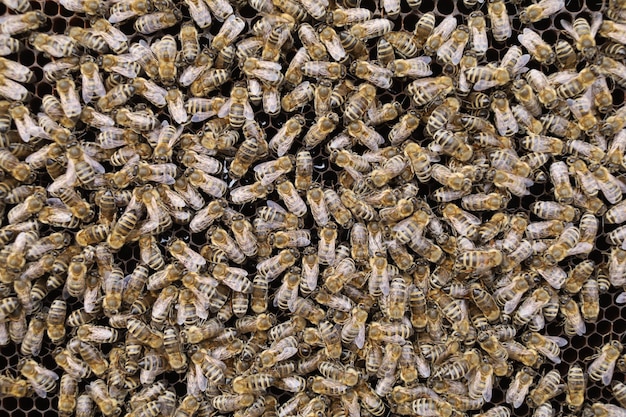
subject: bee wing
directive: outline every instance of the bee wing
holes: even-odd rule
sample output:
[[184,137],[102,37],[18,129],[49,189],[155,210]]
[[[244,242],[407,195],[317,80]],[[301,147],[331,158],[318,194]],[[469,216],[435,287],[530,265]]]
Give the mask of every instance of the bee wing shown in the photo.
[[5,77],[0,85],[0,95],[15,101],[22,101],[28,94],[28,90],[22,85],[16,82]]
[[617,296],[615,300],[617,304],[622,304],[626,303],[626,292],[622,292]]
[[590,30],[591,36],[595,37],[598,31],[602,24],[602,13],[600,12],[595,12],[591,14],[591,19]]
[[84,158],[87,163],[99,174],[104,174],[105,172],[105,168],[97,161],[86,152],[84,152]]
[[40,385],[33,380],[29,379],[30,384],[37,395],[42,398],[47,398],[47,391]]
[[565,0],[542,0],[538,3],[543,7],[543,15],[547,17],[551,15],[556,13],[565,7]]
[[284,214],[287,214],[287,212],[281,205],[276,202],[272,200],[268,200],[267,202],[267,206],[280,212]]
[[490,402],[492,397],[493,385],[493,375],[489,375],[486,380],[486,381],[483,393],[483,397],[486,402]]
[[440,36],[444,39],[449,38],[452,33],[457,25],[457,19],[453,16],[447,16],[434,30],[431,36]]
[[233,102],[232,98],[229,98],[220,108],[217,114],[218,118],[224,118],[229,115],[230,109],[230,108]]
[[287,304],[289,309],[292,313],[295,311],[295,302],[298,297],[298,292],[299,291],[295,290],[291,292],[291,294],[290,299],[289,299]]
[[578,76],[578,73],[573,71],[562,71],[552,75],[549,77],[550,81],[554,84],[564,84],[570,81]]
[[250,120],[254,120],[254,112],[249,102],[247,100],[244,104],[244,115],[246,119]]
[[180,85],[186,87],[192,84],[202,73],[206,68],[206,66],[198,66],[192,65],[185,68],[179,77],[179,81]]
[[130,64],[132,63],[125,63],[123,62],[119,64],[121,65],[115,65],[110,69],[114,72],[116,72],[123,76],[127,77],[128,78],[133,78],[137,77],[138,73],[138,66],[132,65]]
[[268,83],[278,83],[282,80],[283,76],[279,70],[266,69],[258,68],[252,71],[252,75],[259,79]]
[[188,114],[183,103],[182,99],[181,99],[174,102],[170,103],[170,112],[171,116],[177,123],[182,124],[186,123],[188,118]]
[[450,58],[450,62],[455,65],[459,64],[463,56],[464,48],[465,50],[464,46],[459,46],[453,53]]
[[498,82],[494,80],[480,80],[474,84],[473,89],[476,91],[484,91],[494,87],[498,85]]
[[544,335],[544,338],[548,339],[555,343],[560,347],[563,347],[567,345],[567,340],[561,337],[555,336]]
[[355,338],[354,342],[356,346],[360,349],[364,348],[365,340],[365,326],[360,324],[357,335]]
[[109,22],[113,24],[120,23],[134,16],[136,14],[132,11],[128,11],[124,12],[117,12],[113,14],[108,18]]
[[574,29],[571,23],[565,20],[561,20],[560,22],[566,34],[576,41],[578,41],[579,37],[575,30]]

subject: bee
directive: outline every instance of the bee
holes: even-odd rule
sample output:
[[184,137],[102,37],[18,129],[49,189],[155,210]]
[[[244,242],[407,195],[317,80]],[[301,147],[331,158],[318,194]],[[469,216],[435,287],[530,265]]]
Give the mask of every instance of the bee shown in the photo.
[[438,145],[441,146],[442,151],[447,154],[462,161],[467,161],[471,159],[473,155],[472,147],[470,146],[460,137],[447,130],[439,130],[433,134],[433,138]]
[[539,63],[547,65],[552,65],[556,59],[556,55],[549,44],[542,40],[540,36],[529,28],[525,28],[520,36],[518,34],[518,40],[532,55]]
[[37,395],[42,398],[46,398],[48,393],[50,393],[56,389],[57,381],[59,378],[57,374],[40,365],[31,359],[23,359],[18,365],[19,371],[28,381]]
[[[613,22],[609,20],[606,20],[600,24],[600,35],[619,43],[623,44],[626,39],[625,32],[626,32],[626,28],[623,23],[619,23]],[[597,13],[592,16],[591,28],[591,32],[592,36],[595,36],[595,32],[592,30],[597,29],[598,20],[602,19],[600,13]]]
[[[390,32],[384,35],[382,39],[388,42],[392,48],[392,54],[395,50],[402,58],[414,58],[418,53],[420,46],[413,34],[403,31],[393,31],[395,32]],[[395,55],[391,55],[392,60]]]
[[307,62],[311,59],[305,47],[300,47],[297,51],[290,63],[285,73],[285,80],[292,85],[297,86],[302,82],[303,73],[302,75],[302,65]]
[[319,27],[319,38],[321,42],[324,46],[330,55],[334,60],[339,62],[345,59],[347,54],[339,36],[335,30],[330,26],[326,26],[324,25]]
[[10,35],[17,35],[32,30],[36,30],[46,22],[47,18],[41,11],[37,10],[38,11],[29,11],[23,14],[9,15],[5,16],[5,17],[0,24],[0,33]]
[[[132,58],[146,73],[151,78],[155,78],[159,76],[159,63],[151,48],[144,42],[138,42],[131,45],[129,49],[129,52]],[[106,71],[107,66],[104,65],[109,56],[104,56],[102,61],[103,67]],[[112,65],[118,64],[117,63],[114,57],[110,58]]]
[[199,26],[202,30],[210,26],[212,22],[211,12],[206,2],[198,0],[185,0],[185,4],[188,6],[189,13],[195,24]]
[[168,90],[165,96],[169,111],[171,116],[174,121],[180,124],[186,123],[189,117],[186,110],[183,96],[181,91],[177,88],[173,88]]
[[517,372],[513,381],[506,392],[506,403],[513,405],[513,408],[518,408],[523,404],[531,386],[536,372],[530,368],[525,366]]
[[463,25],[461,25],[455,28],[449,39],[442,44],[437,50],[437,57],[441,62],[456,65],[460,63],[465,47],[469,41],[470,33],[470,27]]
[[498,0],[490,0],[488,3],[488,12],[492,25],[493,38],[498,42],[503,42],[512,36],[512,30],[505,2]]
[[25,356],[38,356],[41,350],[43,338],[46,327],[46,322],[42,314],[38,314],[29,321],[28,329],[20,347],[20,353]]
[[84,58],[81,63],[80,69],[82,77],[82,88],[81,92],[83,100],[87,105],[92,99],[104,96],[106,92],[102,79],[99,73],[97,65],[93,59]]
[[292,112],[310,102],[314,97],[315,90],[309,81],[305,81],[300,84],[296,86],[293,90],[286,94],[281,100],[281,105],[283,110],[287,112]]
[[228,116],[231,127],[236,128],[242,127],[245,120],[252,120],[255,116],[248,100],[248,90],[242,85],[235,85],[232,90],[230,98],[226,101],[218,113],[218,117],[224,117]]
[[[107,72],[111,72],[118,75],[129,78],[135,78],[139,73],[143,63],[146,58],[139,58],[137,50],[131,47],[131,53],[122,55],[103,55],[98,58],[97,63]],[[110,88],[113,86],[106,85]]]
[[452,90],[453,86],[452,79],[446,75],[434,78],[425,78],[414,81],[408,86],[407,90],[412,96],[417,106],[424,106],[438,98],[443,96]]
[[[121,410],[116,399],[109,395],[106,383],[100,379],[96,379],[85,387],[87,393],[96,404],[103,415],[109,417],[119,415]],[[78,409],[78,402],[77,407]]]
[[593,362],[588,366],[587,371],[590,378],[595,382],[602,381],[603,385],[609,385],[613,377],[613,374],[616,362],[623,349],[623,347],[621,343],[617,341],[612,341],[603,346],[599,354],[595,358]]
[[96,375],[100,377],[103,376],[108,369],[108,362],[103,355],[97,348],[90,344],[84,342],[80,342],[78,349],[81,357],[93,372]]
[[524,334],[522,338],[526,345],[528,347],[536,350],[557,364],[561,362],[560,355],[560,347],[565,346],[567,342],[563,338],[552,336],[544,336],[534,332]]
[[581,408],[584,401],[586,385],[586,377],[581,366],[577,364],[575,364],[569,367],[567,378],[566,401],[570,410],[575,411],[579,410]]
[[67,311],[67,306],[65,301],[58,299],[53,301],[52,305],[51,305],[46,319],[47,333],[51,341],[55,344],[61,343],[65,338],[65,322]]
[[602,29],[608,25],[606,22],[602,24],[602,15],[599,13],[592,13],[591,24],[585,18],[579,18],[574,21],[573,25],[565,20],[561,20],[561,24],[568,35],[574,39],[576,48],[587,59],[592,59],[597,52],[595,38],[600,28],[600,34],[606,37]]
[[562,39],[558,40],[554,47],[556,60],[556,65],[561,69],[570,69],[574,67],[577,61],[577,57],[576,53],[574,49],[570,43]]
[[368,55],[367,48],[364,42],[357,38],[347,31],[343,31],[338,34],[341,44],[345,51],[352,57],[356,59],[365,59]]
[[63,78],[65,79],[58,80],[56,86],[61,102],[62,109],[67,117],[72,118],[79,116],[82,110],[74,82],[68,78]]
[[365,8],[336,8],[327,15],[327,22],[335,27],[351,26],[357,23],[362,23],[370,20],[372,16],[371,11]]
[[181,42],[181,55],[183,60],[189,64],[195,62],[200,52],[200,47],[198,39],[198,32],[194,25],[190,23],[185,23],[181,26],[180,35],[179,35]]
[[11,376],[7,375],[2,375],[0,378],[0,393],[4,396],[10,396],[18,398],[23,398],[31,392],[31,388],[28,381],[24,379],[15,378]]
[[430,56],[434,55],[451,36],[456,28],[457,24],[456,18],[452,16],[448,16],[438,25],[434,28],[425,41],[423,47],[425,53]]
[[159,11],[141,16],[135,21],[134,26],[136,31],[143,34],[152,34],[160,30],[169,28],[177,24],[182,18],[180,11],[176,9],[166,11]]
[[391,87],[392,80],[391,80],[393,73],[390,69],[384,68],[366,61],[355,61],[351,67],[351,71],[358,77],[378,87],[387,89]]
[[190,271],[195,272],[202,268],[206,265],[206,260],[200,255],[196,252],[189,248],[182,240],[176,239],[169,244],[168,249],[171,255],[175,258]]
[[624,397],[626,388],[626,385],[620,382],[616,381],[614,381],[612,385],[612,391],[615,398],[620,404],[623,408],[625,402],[626,402]]
[[305,76],[318,79],[325,78],[332,80],[336,80],[345,77],[346,69],[342,64],[336,62],[316,61],[308,61],[302,64],[302,71]]
[[241,18],[232,14],[227,17],[219,31],[212,40],[210,46],[212,50],[219,52],[229,47],[245,28],[245,22]]
[[177,72],[176,61],[178,52],[177,51],[177,46],[175,38],[170,35],[166,35],[159,40],[153,43],[150,48],[154,58],[157,62],[157,69],[160,80],[166,85],[170,85],[174,83],[177,76]]
[[471,50],[475,52],[477,56],[484,56],[488,48],[488,44],[486,26],[484,15],[481,11],[475,11],[469,14],[468,25],[471,35],[470,42]]
[[130,210],[125,212],[124,212],[113,226],[107,240],[108,245],[113,249],[120,249],[125,244],[126,240],[134,228],[138,221],[138,216],[135,210]]
[[[104,95],[99,98],[97,102],[98,108],[102,111],[106,113],[110,112],[115,108],[123,105],[131,99],[134,94],[136,90],[134,85],[128,84],[122,84],[117,86],[110,90]],[[116,119],[118,117],[116,114]]]
[[603,166],[599,166],[596,170],[592,172],[595,179],[600,190],[603,194],[607,201],[608,201],[612,204],[616,204],[621,202],[623,196],[621,188],[616,178],[611,174],[607,168]]
[[525,24],[533,23],[549,17],[560,11],[565,6],[565,2],[561,0],[544,0],[529,6],[520,11],[520,20]]
[[111,50],[118,54],[122,54],[128,50],[128,39],[124,33],[115,27],[107,20],[103,18],[97,18],[92,22],[91,27],[95,33],[104,40]]
[[561,376],[558,370],[555,369],[548,372],[539,380],[535,388],[530,393],[526,400],[529,405],[535,407],[545,403],[561,393],[565,390],[565,385],[561,383]]
[[0,96],[12,100],[23,101],[27,101],[29,93],[23,85],[16,82],[0,74]]
[[596,131],[598,127],[597,119],[592,111],[592,103],[586,96],[582,96],[576,99],[569,99],[566,101],[568,106],[575,118],[580,129],[588,134]]
[[21,43],[16,39],[6,34],[0,34],[0,55],[3,56],[9,55],[18,52],[22,47]]
[[576,96],[580,94],[593,84],[596,80],[596,77],[591,69],[585,67],[579,74],[570,80],[560,85],[556,90],[558,96],[563,99],[567,99]]
[[317,119],[314,125],[308,130],[303,139],[305,145],[305,149],[309,150],[314,148],[323,142],[328,136],[328,135],[334,131],[339,122],[339,117],[336,113],[332,112]]
[[374,18],[376,19],[371,19],[357,23],[351,26],[349,30],[350,34],[361,40],[366,40],[382,36],[389,32],[393,29],[393,22],[387,19],[381,18]]

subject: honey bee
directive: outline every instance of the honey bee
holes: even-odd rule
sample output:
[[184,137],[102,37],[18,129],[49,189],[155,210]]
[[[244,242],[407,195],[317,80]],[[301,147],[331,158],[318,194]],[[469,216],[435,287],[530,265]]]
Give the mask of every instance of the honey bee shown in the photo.
[[544,0],[529,6],[520,11],[520,20],[525,24],[533,23],[549,17],[560,11],[566,4],[560,0]]
[[97,102],[98,108],[102,111],[106,113],[110,112],[115,108],[123,105],[131,99],[134,94],[136,90],[134,85],[128,84],[122,84],[115,87],[99,98]]
[[517,372],[513,381],[506,392],[506,403],[513,405],[513,408],[518,408],[523,404],[526,397],[533,382],[534,377],[536,373],[530,367],[524,367]]
[[390,69],[384,68],[366,61],[355,61],[351,67],[351,71],[358,77],[378,87],[387,89],[391,87],[392,77],[393,73]]
[[530,393],[526,400],[529,405],[536,406],[543,404],[561,393],[565,390],[565,385],[561,383],[561,377],[558,370],[552,370],[547,373],[538,381],[537,385]]
[[159,78],[165,85],[169,85],[173,84],[177,76],[177,72],[176,61],[178,52],[177,51],[177,45],[174,37],[170,35],[166,35],[159,40],[153,43],[150,48],[154,58],[157,62],[157,69]]
[[296,53],[292,59],[285,73],[285,80],[289,83],[295,86],[301,84],[303,75],[302,72],[302,65],[307,62],[311,59],[305,47],[301,47]]
[[206,265],[206,260],[200,255],[187,246],[182,240],[177,239],[177,240],[172,241],[168,247],[168,250],[172,256],[176,258],[183,265],[190,271],[196,272],[197,271]]
[[141,343],[156,349],[162,346],[163,342],[163,334],[158,331],[153,329],[149,326],[138,319],[130,318],[128,321],[127,326],[128,332],[134,336]]
[[168,11],[159,11],[141,16],[134,22],[134,27],[137,32],[144,34],[151,34],[161,30],[169,28],[177,24],[182,18],[180,11],[176,9]]
[[81,64],[82,86],[82,97],[84,102],[88,103],[95,98],[104,96],[106,92],[102,79],[98,71],[98,69],[94,61],[87,58],[85,58]]
[[281,100],[281,105],[284,111],[288,112],[292,112],[301,107],[305,105],[309,102],[314,98],[315,91],[313,87],[310,82],[304,81],[298,85],[291,91],[284,96]]
[[323,142],[328,136],[328,135],[334,131],[339,122],[339,117],[336,113],[332,112],[317,119],[314,125],[308,130],[303,139],[306,149],[309,150],[314,148]]
[[28,329],[20,347],[20,353],[25,356],[38,356],[41,350],[43,338],[46,327],[46,322],[42,314],[38,314],[29,321]]
[[50,393],[56,389],[56,382],[59,378],[57,374],[40,365],[31,359],[23,359],[18,365],[19,371],[28,381],[37,395],[42,398],[46,398],[48,393]]
[[373,101],[376,93],[376,88],[370,84],[365,83],[360,85],[356,93],[349,97],[345,108],[344,117],[347,122],[355,121],[361,118],[365,113]]
[[560,347],[565,346],[567,342],[562,338],[554,336],[544,336],[534,332],[525,334],[522,338],[528,347],[536,350],[557,364],[561,362],[560,355]]
[[511,37],[512,33],[511,25],[509,19],[508,13],[506,9],[506,4],[500,0],[492,0],[488,2],[488,12],[492,25],[493,38],[498,42],[502,42]]
[[603,385],[609,385],[613,377],[614,368],[617,360],[623,349],[623,347],[621,343],[617,341],[612,341],[603,346],[600,352],[594,360],[588,367],[588,376],[594,381],[602,381]]
[[553,64],[556,58],[556,55],[550,46],[550,45],[543,41],[539,35],[528,28],[525,28],[520,36],[518,35],[519,42],[524,46],[539,63],[547,65]]
[[586,59],[592,59],[597,52],[595,38],[599,29],[605,25],[602,22],[602,17],[600,13],[592,13],[591,25],[585,18],[579,18],[574,21],[573,25],[565,20],[561,20],[561,23],[566,33],[575,40],[576,49],[583,54]]
[[319,38],[321,42],[334,60],[339,62],[345,59],[347,54],[341,41],[340,37],[332,27],[322,25],[319,30]]
[[245,22],[241,18],[232,14],[227,17],[217,35],[213,39],[211,43],[211,49],[220,52],[232,44],[234,40],[245,28]]
[[183,96],[181,91],[177,88],[173,88],[168,90],[165,96],[169,111],[171,116],[174,121],[180,124],[187,122],[188,116],[185,105]]
[[126,240],[136,225],[139,219],[135,210],[130,210],[123,213],[111,229],[111,232],[107,238],[107,242],[112,249],[120,249],[124,245]]
[[15,378],[11,376],[7,375],[2,375],[0,378],[0,392],[3,396],[7,396],[6,395],[18,398],[22,398],[29,394],[32,389],[29,385],[28,381],[23,379]]

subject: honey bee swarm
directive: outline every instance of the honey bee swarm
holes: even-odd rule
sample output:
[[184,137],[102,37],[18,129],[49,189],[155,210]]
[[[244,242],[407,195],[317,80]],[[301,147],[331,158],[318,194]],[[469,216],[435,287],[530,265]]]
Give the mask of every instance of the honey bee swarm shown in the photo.
[[626,317],[626,106],[626,1],[583,2],[576,0],[423,2],[419,0],[247,0],[72,0],[50,1],[0,0],[0,359],[0,409],[5,413],[86,417],[297,416],[551,417],[565,415],[589,417],[626,416]]

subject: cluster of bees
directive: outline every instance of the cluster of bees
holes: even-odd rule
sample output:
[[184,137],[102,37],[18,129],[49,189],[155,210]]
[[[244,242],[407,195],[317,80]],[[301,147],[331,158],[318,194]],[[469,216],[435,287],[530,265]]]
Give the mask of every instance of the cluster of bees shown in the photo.
[[[565,11],[565,1],[516,2],[463,0],[468,16],[436,16],[417,0],[384,0],[371,6],[350,0],[337,3],[324,0],[117,0],[60,0],[61,7],[86,19],[88,28],[70,26],[64,34],[43,32],[50,19],[23,0],[1,0],[11,11],[0,18],[0,194],[3,216],[0,232],[0,345],[15,344],[20,356],[18,367],[0,375],[0,396],[52,398],[60,416],[152,417],[161,416],[372,416],[395,415],[508,417],[527,405],[536,417],[552,417],[559,413],[601,417],[626,416],[626,385],[614,378],[615,369],[626,373],[626,355],[618,334],[562,374],[557,368],[570,337],[583,336],[600,315],[600,294],[626,288],[626,107],[613,101],[613,89],[626,88],[626,1],[610,0],[601,9],[558,22],[563,30],[554,46],[543,40],[535,24]],[[42,75],[15,61],[21,50],[30,47],[44,64]],[[587,398],[588,384],[609,386],[614,398],[604,403]],[[35,109],[30,91],[35,83],[53,87]],[[166,379],[179,373],[186,388],[182,397]],[[138,263],[127,269],[122,253],[136,250]],[[501,60],[488,62],[486,55],[492,47],[502,48]],[[554,321],[564,337],[547,335],[546,325]],[[504,403],[492,407],[492,392],[504,390]],[[415,16],[414,28],[401,27],[401,16]],[[597,242],[605,237],[609,250],[599,254]],[[398,101],[384,99],[396,90]],[[626,291],[615,302],[626,302]]]

